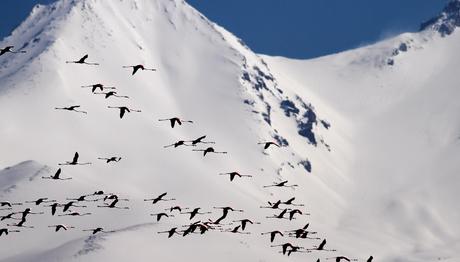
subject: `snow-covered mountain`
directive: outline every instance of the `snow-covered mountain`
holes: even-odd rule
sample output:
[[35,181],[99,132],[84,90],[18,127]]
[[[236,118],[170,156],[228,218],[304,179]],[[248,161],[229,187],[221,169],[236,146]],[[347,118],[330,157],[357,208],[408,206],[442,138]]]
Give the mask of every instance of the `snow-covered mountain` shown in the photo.
[[[313,261],[342,255],[364,261],[372,254],[376,261],[458,261],[460,211],[456,209],[460,147],[459,91],[455,83],[460,62],[456,49],[460,41],[454,14],[459,11],[458,1],[453,1],[439,17],[424,25],[421,32],[404,34],[376,44],[330,56],[303,61],[255,54],[238,38],[210,21],[182,0],[62,0],[50,6],[36,6],[30,15],[0,46],[13,45],[28,53],[0,56],[0,115],[4,124],[0,127],[0,201],[25,203],[0,212],[1,216],[28,208],[45,214],[27,216],[26,228],[0,237],[0,261],[124,261],[130,260],[199,261]],[[203,235],[175,236],[171,238],[158,233],[199,220],[218,219],[222,211],[214,207],[230,206],[245,213],[230,212],[224,223],[248,218],[261,224],[248,225],[244,235],[212,230]],[[92,214],[81,217],[63,216],[62,208],[52,217],[48,206],[23,202],[45,197],[62,203],[99,190],[114,193],[130,201],[119,201],[118,206],[130,209],[99,208],[103,201],[77,203],[88,207],[72,207],[71,211]],[[277,200],[285,201],[292,197],[310,216],[302,215],[291,221],[265,218],[281,211],[259,208]],[[203,135],[223,154],[203,155],[192,150],[210,146],[163,148],[179,140],[191,140]],[[162,219],[158,222],[151,215],[176,205],[192,208],[201,207],[201,212],[210,212],[190,221],[187,214]],[[302,228],[307,222],[317,239],[298,239],[278,236],[273,243],[262,232]],[[278,253],[282,248],[269,246],[288,242],[310,249],[326,238],[326,248],[338,251],[294,252],[288,257]],[[83,86],[98,83],[115,86],[119,95],[127,95],[129,99],[96,95]],[[157,120],[176,116],[193,121],[171,129],[168,123]],[[100,66],[66,64],[67,60],[77,60],[85,54]],[[152,204],[143,200],[164,193],[175,201]],[[253,175],[231,181],[218,173],[233,171]],[[71,159],[77,150],[81,161],[92,165],[57,166]],[[140,71],[134,75],[123,66],[141,64],[158,71]],[[120,120],[117,110],[107,106],[125,106],[142,111],[128,113]],[[262,187],[285,180],[300,186],[293,188]],[[78,104],[87,114],[54,109]],[[70,180],[55,181],[41,178],[54,174],[60,166],[62,177]],[[97,157],[122,156],[121,162],[107,164]],[[56,232],[50,226],[62,223],[76,228]],[[102,227],[109,232],[92,235],[82,229]],[[275,141],[283,147],[263,149],[262,141]],[[6,219],[0,222],[0,229],[8,226],[20,220]],[[453,26],[447,35],[441,28],[441,23]],[[226,230],[236,227],[236,223],[222,226]]]

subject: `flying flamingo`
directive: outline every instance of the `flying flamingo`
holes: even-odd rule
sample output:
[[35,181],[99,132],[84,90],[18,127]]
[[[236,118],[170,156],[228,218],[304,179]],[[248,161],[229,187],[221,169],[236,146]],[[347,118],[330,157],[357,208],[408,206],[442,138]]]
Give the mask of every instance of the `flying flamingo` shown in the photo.
[[190,145],[184,143],[187,141],[181,140],[178,141],[174,143],[169,145],[165,145],[164,148],[168,148],[174,146],[172,147],[176,148],[180,146],[196,146],[192,144]]
[[128,113],[135,112],[141,112],[141,110],[130,109],[130,108],[123,106],[118,107],[108,106],[108,108],[119,109],[120,113],[119,114],[120,119],[122,119],[126,112]]
[[127,98],[128,100],[129,96],[125,96],[117,95],[117,92],[115,91],[110,91],[108,92],[94,92],[94,94],[100,94],[105,95],[105,99],[107,99],[112,96],[114,97],[121,98]]
[[184,120],[177,117],[172,117],[174,118],[160,119],[157,121],[169,121],[172,129],[173,127],[174,129],[176,122],[178,125],[182,125],[182,123],[193,123],[193,121],[189,120]]
[[263,186],[264,188],[273,187],[286,187],[291,188],[298,187],[298,185],[291,185],[289,186],[285,185],[289,182],[286,180],[284,181],[283,181],[279,183],[275,183],[272,185]]
[[67,161],[64,163],[60,163],[57,165],[89,165],[92,163],[88,162],[84,163],[79,163],[78,161],[79,157],[79,153],[77,152],[75,152],[74,156],[72,160],[73,161]]
[[54,175],[52,175],[48,177],[42,177],[42,179],[46,179],[59,180],[69,180],[73,179],[71,177],[67,178],[61,178],[60,175],[62,171],[61,168],[59,168]]
[[186,141],[184,142],[191,142],[192,145],[195,145],[199,143],[206,144],[215,144],[215,142],[207,142],[203,141],[206,137],[206,135],[202,136],[194,140]]
[[118,162],[123,158],[119,157],[111,157],[107,158],[99,158],[97,159],[106,161],[107,164],[113,162]]
[[90,63],[86,62],[87,57],[88,59],[88,54],[85,55],[81,58],[79,60],[73,61],[66,61],[66,63],[74,63],[79,64],[94,65],[100,65],[97,63]]
[[7,235],[12,232],[21,232],[18,230],[10,230],[7,228],[1,228],[0,231],[0,236],[4,235],[3,234]]
[[257,144],[264,144],[264,149],[268,149],[271,145],[278,147],[280,147],[280,145],[275,142],[270,141],[268,142],[261,142]]
[[94,93],[98,88],[102,93],[104,89],[117,89],[113,86],[106,86],[102,84],[98,83],[98,84],[89,85],[83,86],[80,87],[83,88],[89,88],[89,87],[91,88],[91,92]]
[[52,225],[47,227],[53,227],[55,228],[55,232],[57,232],[62,229],[62,230],[66,230],[76,228],[72,226],[67,226],[63,224],[60,224],[56,225]]
[[244,177],[252,177],[252,175],[241,175],[240,173],[236,172],[231,172],[227,173],[221,173],[218,175],[229,175],[230,177],[230,181],[233,181],[236,176],[241,177],[239,178]]
[[123,68],[133,68],[133,70],[132,75],[133,75],[139,70],[145,70],[152,71],[156,71],[156,69],[152,68],[145,68],[143,65],[139,64],[140,65],[128,66],[123,66]]
[[74,106],[65,107],[57,108],[59,107],[54,108],[57,110],[61,110],[74,111],[75,112],[87,114],[87,112],[85,111],[77,110],[75,109],[82,107],[79,105],[72,105]]
[[284,236],[282,232],[278,231],[273,231],[269,232],[261,233],[261,235],[271,234],[270,235],[270,242],[273,242],[277,234],[281,236]]
[[4,55],[6,53],[26,53],[26,51],[13,51],[14,46],[6,46],[5,48],[1,49],[0,50],[0,56]]
[[177,227],[174,227],[167,231],[158,232],[159,234],[164,233],[168,233],[168,238],[170,238],[175,234],[179,234],[177,231]]
[[152,201],[152,204],[155,204],[159,202],[160,201],[170,201],[177,200],[173,198],[171,199],[164,199],[163,196],[164,198],[167,194],[167,192],[163,193],[162,194],[155,198],[149,199],[144,199],[144,201]]
[[152,216],[156,216],[156,220],[157,222],[161,220],[162,217],[174,217],[173,215],[169,215],[163,212],[161,213],[149,214]]
[[214,151],[216,150],[212,147],[209,147],[205,149],[194,149],[191,151],[196,151],[203,152],[203,157],[207,155],[206,154],[210,153],[219,154],[227,154],[227,152],[220,151],[222,152]]

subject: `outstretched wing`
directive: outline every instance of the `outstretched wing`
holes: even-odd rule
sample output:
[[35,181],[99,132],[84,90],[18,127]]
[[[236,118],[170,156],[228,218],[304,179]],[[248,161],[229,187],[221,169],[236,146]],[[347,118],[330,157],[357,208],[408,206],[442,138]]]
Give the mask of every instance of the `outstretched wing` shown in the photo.
[[53,177],[55,178],[59,178],[60,175],[62,170],[60,169],[62,168],[59,168]]
[[78,161],[79,156],[78,152],[75,152],[75,154],[72,161],[73,163],[77,163]]

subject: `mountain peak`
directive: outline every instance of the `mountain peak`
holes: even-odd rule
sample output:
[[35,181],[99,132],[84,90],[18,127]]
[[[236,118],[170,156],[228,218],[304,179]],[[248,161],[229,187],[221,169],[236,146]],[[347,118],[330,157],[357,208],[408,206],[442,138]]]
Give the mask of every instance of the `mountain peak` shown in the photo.
[[441,14],[433,18],[422,24],[420,29],[421,31],[429,29],[439,32],[443,36],[450,35],[454,31],[456,27],[460,26],[460,0],[452,0],[445,6]]

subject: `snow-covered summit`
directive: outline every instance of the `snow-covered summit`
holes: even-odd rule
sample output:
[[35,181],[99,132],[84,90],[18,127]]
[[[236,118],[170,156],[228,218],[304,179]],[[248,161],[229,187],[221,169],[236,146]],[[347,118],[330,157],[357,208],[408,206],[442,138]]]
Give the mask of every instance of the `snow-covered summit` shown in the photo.
[[450,35],[456,28],[456,27],[460,26],[460,0],[452,0],[445,6],[441,14],[433,18],[422,24],[420,29],[421,31],[429,29],[439,32],[443,36]]

